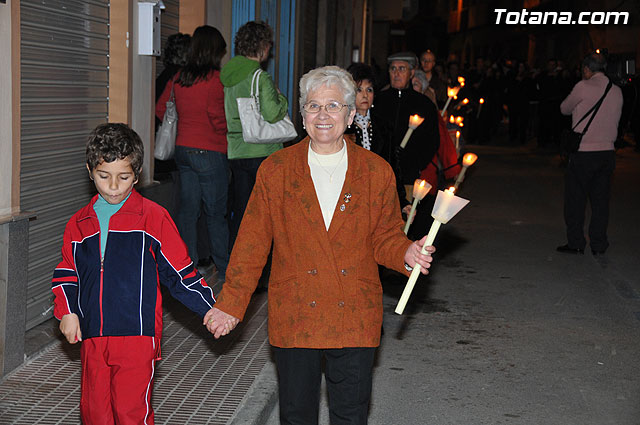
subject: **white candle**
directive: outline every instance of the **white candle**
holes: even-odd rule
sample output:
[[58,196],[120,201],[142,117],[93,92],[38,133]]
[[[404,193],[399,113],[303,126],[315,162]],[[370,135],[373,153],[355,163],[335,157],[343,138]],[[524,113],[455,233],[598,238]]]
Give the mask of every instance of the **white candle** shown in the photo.
[[424,198],[431,188],[432,186],[424,180],[417,179],[414,183],[413,194],[413,203],[406,223],[404,229],[404,233],[408,235],[408,230],[412,222],[416,212],[417,204]]
[[[402,314],[421,271],[421,265],[416,264],[404,289],[394,313]],[[426,247],[432,245],[441,224],[438,220],[434,220],[431,227],[426,240],[421,250],[422,255],[427,253]]]
[[457,152],[459,152],[459,145],[460,135],[460,131],[456,131],[456,135],[455,146]]
[[[434,240],[441,224],[445,224],[463,208],[467,205],[469,201],[455,196],[454,195],[455,188],[451,188],[444,191],[440,191],[436,200],[436,204],[432,213],[434,220],[428,234],[420,253],[427,254],[426,247],[433,245]],[[395,310],[396,314],[402,314],[419,275],[421,272],[421,266],[417,263],[414,267]]]
[[476,119],[479,118],[480,113],[482,108],[483,102],[484,104],[484,100],[485,99],[481,98],[479,100],[479,106],[477,112]]
[[474,164],[477,159],[477,155],[473,153],[468,153],[463,156],[463,164],[462,169],[458,176],[454,185],[454,188],[457,190],[460,184],[464,179],[465,174],[468,167]]
[[444,117],[445,113],[450,102],[452,98],[455,98],[458,92],[460,87],[448,87],[447,93],[448,97],[447,101],[442,111],[441,112],[441,116]]
[[414,130],[424,121],[424,118],[420,117],[419,115],[415,114],[416,115],[411,115],[409,119],[409,128],[408,128],[406,133],[401,142],[400,147],[404,149],[410,138],[413,131]]

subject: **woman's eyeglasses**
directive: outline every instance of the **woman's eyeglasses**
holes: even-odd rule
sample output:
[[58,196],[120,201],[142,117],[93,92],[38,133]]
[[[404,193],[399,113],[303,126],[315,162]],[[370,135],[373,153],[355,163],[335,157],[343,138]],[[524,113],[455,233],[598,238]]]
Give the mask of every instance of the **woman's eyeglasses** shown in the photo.
[[313,114],[319,113],[323,107],[327,113],[331,114],[335,114],[340,112],[344,107],[349,105],[342,104],[338,102],[331,102],[324,105],[320,105],[316,103],[310,102],[312,103],[307,103],[302,107],[305,112]]

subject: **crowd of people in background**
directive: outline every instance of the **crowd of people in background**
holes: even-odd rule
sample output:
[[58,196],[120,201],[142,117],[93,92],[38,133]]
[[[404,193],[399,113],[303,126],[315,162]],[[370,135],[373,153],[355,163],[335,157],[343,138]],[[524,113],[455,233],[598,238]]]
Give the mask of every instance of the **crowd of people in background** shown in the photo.
[[[562,133],[571,128],[571,118],[560,113],[560,104],[582,77],[579,65],[569,66],[561,60],[550,58],[543,66],[531,68],[525,62],[515,59],[490,60],[480,57],[473,62],[461,65],[455,60],[444,61],[429,49],[418,55],[407,52],[389,58],[386,69],[355,62],[348,68],[358,87],[355,120],[345,131],[360,145],[382,156],[394,168],[401,206],[405,208],[411,197],[407,190],[415,178],[427,178],[435,187],[441,187],[459,172],[460,145],[453,148],[451,129],[459,130],[464,144],[489,144],[498,139],[507,144],[520,145],[535,140],[535,147],[558,152]],[[215,113],[202,120],[208,126],[220,122],[219,169],[230,169],[228,182],[220,173],[214,176],[220,192],[215,201],[206,199],[204,183],[200,201],[182,164],[195,158],[194,154],[182,155],[184,148],[179,148],[176,158],[182,181],[180,192],[180,212],[188,203],[190,211],[188,220],[179,212],[178,225],[194,258],[203,267],[214,261],[223,278],[227,259],[220,254],[226,247],[218,239],[228,237],[218,228],[223,225],[220,217],[226,216],[229,229],[227,252],[231,251],[260,163],[272,153],[282,148],[282,144],[254,145],[243,142],[235,98],[249,95],[247,75],[266,63],[273,44],[273,31],[266,23],[250,22],[238,31],[235,56],[222,69],[219,64],[223,51],[216,52],[220,57],[201,72],[220,71],[212,78],[219,82]],[[178,76],[183,81],[180,70],[193,60],[194,45],[190,35],[176,34],[169,37],[163,58],[165,68],[157,80],[158,107],[156,116],[161,117],[164,102],[168,99],[170,83]],[[276,121],[286,114],[289,102],[276,88],[269,74],[262,73],[261,82],[266,91],[262,107],[265,118]],[[196,105],[191,101],[185,101],[184,88],[177,88],[176,96],[179,115],[187,114],[186,119],[180,121],[177,145],[201,151],[203,146],[189,146],[184,135],[189,132],[190,114],[183,109]],[[404,132],[409,111],[423,114],[427,121],[420,126],[414,137],[429,143],[411,144],[403,150],[397,149]],[[196,234],[217,232],[208,243],[196,242]],[[456,99],[448,105],[448,88],[458,89]],[[201,214],[208,218],[197,233],[195,222]],[[167,163],[157,162],[157,172],[167,171]],[[465,124],[445,122],[450,114]],[[218,227],[212,227],[212,215],[218,216]],[[199,255],[195,246],[212,255]],[[439,112],[448,107],[447,113],[441,118]],[[202,97],[202,90],[192,89]],[[193,208],[202,201],[202,208]],[[229,192],[222,193],[225,184]]]
[[[432,51],[392,53],[383,72],[360,62],[345,68],[324,66],[306,72],[299,81],[299,105],[304,133],[287,148],[281,143],[246,143],[236,99],[250,97],[257,79],[260,112],[265,122],[276,123],[286,116],[290,103],[262,68],[271,55],[274,33],[267,23],[252,20],[240,27],[234,39],[235,57],[221,65],[228,45],[216,27],[198,26],[192,36],[177,34],[168,39],[163,70],[157,81],[156,117],[162,118],[168,102],[174,101],[179,117],[174,159],[169,163],[157,163],[158,170],[175,173],[178,179],[176,226],[165,209],[142,197],[134,188],[142,169],[144,146],[139,136],[125,124],[99,125],[88,139],[86,166],[99,194],[68,222],[63,243],[63,259],[54,274],[55,311],[62,332],[71,344],[83,341],[81,353],[83,367],[81,413],[85,423],[97,423],[113,414],[118,423],[154,423],[150,402],[162,328],[161,285],[201,318],[215,338],[229,334],[243,318],[256,287],[269,270],[269,339],[277,366],[281,423],[317,423],[321,376],[324,368],[328,391],[331,424],[367,424],[376,348],[380,342],[383,314],[381,268],[402,277],[419,272],[427,275],[435,249],[424,235],[437,192],[460,173],[461,146],[459,131],[467,142],[482,144],[494,141],[501,128],[508,127],[508,144],[519,145],[536,138],[538,148],[557,149],[563,130],[584,131],[567,155],[565,197],[567,244],[556,248],[560,253],[583,254],[588,241],[583,233],[586,203],[592,204],[588,243],[594,256],[607,251],[608,205],[624,94],[606,75],[606,58],[600,53],[587,54],[577,73],[553,58],[544,69],[531,69],[518,60],[486,61],[479,57],[472,66],[449,62],[444,66]],[[409,210],[415,180],[425,179],[435,188],[419,206],[410,233],[404,222]],[[223,289],[215,295],[193,263],[202,264],[210,255]],[[207,243],[209,255],[203,255],[198,243]]]

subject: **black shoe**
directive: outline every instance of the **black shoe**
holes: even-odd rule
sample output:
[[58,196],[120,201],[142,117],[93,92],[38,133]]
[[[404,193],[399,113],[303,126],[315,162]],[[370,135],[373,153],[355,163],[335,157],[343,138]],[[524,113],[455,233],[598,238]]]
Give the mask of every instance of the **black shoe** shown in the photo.
[[562,253],[579,254],[584,254],[584,249],[578,248],[572,248],[567,244],[557,247],[557,251]]
[[591,250],[593,255],[596,256],[604,255],[606,250],[597,250],[593,249]]

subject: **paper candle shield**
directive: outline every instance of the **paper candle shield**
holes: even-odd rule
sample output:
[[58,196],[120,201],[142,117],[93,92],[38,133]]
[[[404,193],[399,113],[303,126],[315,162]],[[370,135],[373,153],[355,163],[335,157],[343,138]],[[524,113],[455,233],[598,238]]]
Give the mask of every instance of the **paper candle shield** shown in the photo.
[[424,180],[420,179],[416,179],[414,183],[413,190],[413,198],[416,199],[416,198],[420,201],[425,197],[432,187],[433,186]]
[[434,207],[432,211],[432,217],[443,224],[445,224],[470,202],[468,200],[458,197],[450,193],[446,193],[440,190],[439,189],[436,199]]

